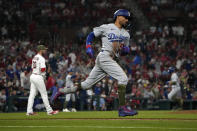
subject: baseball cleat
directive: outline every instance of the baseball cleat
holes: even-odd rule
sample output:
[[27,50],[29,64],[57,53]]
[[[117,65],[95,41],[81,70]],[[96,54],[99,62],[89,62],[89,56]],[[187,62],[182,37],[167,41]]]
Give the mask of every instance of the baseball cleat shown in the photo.
[[58,109],[57,111],[56,109],[55,111],[53,111],[49,113],[46,114],[50,115],[54,115],[59,113]]
[[70,109],[69,111],[66,107],[64,110],[63,108],[63,112],[70,112]]
[[121,106],[118,111],[119,117],[123,116],[121,117],[129,116],[133,116],[138,114],[139,113],[135,110],[130,109],[126,106]]
[[73,109],[72,107],[71,112],[77,112],[77,111],[74,107]]
[[37,115],[37,113],[33,112],[31,113],[26,113],[27,116],[30,116]]

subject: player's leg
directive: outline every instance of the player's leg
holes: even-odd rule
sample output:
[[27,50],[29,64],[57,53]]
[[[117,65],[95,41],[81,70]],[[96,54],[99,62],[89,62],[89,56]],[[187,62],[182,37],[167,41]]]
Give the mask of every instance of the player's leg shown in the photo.
[[70,112],[68,109],[68,104],[70,100],[71,96],[71,94],[67,94],[64,96],[66,96],[63,106],[63,112]]
[[119,104],[120,106],[125,105],[125,98],[126,86],[128,82],[128,78],[124,71],[123,70],[118,63],[114,60],[112,58],[109,54],[108,52],[104,52],[100,54],[99,53],[99,58],[97,62],[97,63],[101,69],[102,70],[118,81],[118,88],[119,100]]
[[181,91],[180,88],[173,88],[169,94],[168,95],[168,99],[177,103],[179,105],[176,105],[174,109],[178,109],[182,108],[183,104],[183,100],[181,95]]
[[75,94],[73,92],[71,95],[72,104],[72,108],[71,111],[73,112],[77,112],[76,107],[76,103]]
[[119,65],[120,64],[116,64],[118,63],[112,59],[108,59],[108,61],[101,62],[102,68],[104,71],[112,77],[116,79],[118,82],[118,87],[119,101],[119,105],[121,106],[125,105],[125,98],[126,86],[128,82],[128,78],[126,74],[123,70]]
[[177,93],[175,88],[172,88],[172,89],[168,95],[168,99],[172,101],[173,101],[173,100],[175,97],[176,93]]
[[108,74],[117,80],[118,80],[118,87],[119,103],[119,116],[125,116],[130,115],[128,116],[136,115],[137,113],[137,111],[131,110],[127,108],[125,98],[126,86],[128,82],[128,78],[126,74],[117,62],[110,58],[106,58],[106,57],[102,59],[100,59],[100,63],[103,70]]
[[106,104],[105,99],[101,97],[100,100],[100,105],[99,105],[102,111],[106,110]]
[[181,89],[177,91],[177,100],[179,108],[179,109],[183,109],[183,103],[184,101],[183,100],[181,88],[179,88]]
[[85,81],[81,82],[81,89],[88,90],[89,89],[98,82],[103,79],[106,75],[106,73],[96,64],[92,70],[89,75],[86,79]]
[[34,113],[33,112],[33,106],[35,97],[37,93],[37,89],[32,81],[32,75],[30,78],[31,84],[30,88],[30,92],[28,100],[27,109],[27,115]]
[[177,104],[178,105],[174,108],[177,110],[179,110],[183,109],[183,99],[179,97],[177,97],[176,96],[175,101]]
[[93,86],[95,84],[106,76],[106,73],[96,64],[92,70],[89,75],[86,79],[86,80],[82,82],[77,85],[73,86],[75,87],[67,88],[65,87],[59,90],[60,93],[64,93],[68,94],[69,93],[73,93],[80,89],[87,90]]
[[46,87],[43,79],[42,76],[40,76],[36,79],[37,81],[38,82],[34,83],[36,86],[41,95],[42,99],[46,109],[47,113],[50,114],[54,111],[53,110],[50,105],[49,103],[48,96],[46,89]]

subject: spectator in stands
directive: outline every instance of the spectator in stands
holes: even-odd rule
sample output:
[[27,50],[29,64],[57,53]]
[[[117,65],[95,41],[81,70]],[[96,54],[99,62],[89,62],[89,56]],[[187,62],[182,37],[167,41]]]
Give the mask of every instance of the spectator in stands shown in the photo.
[[98,83],[93,87],[94,91],[93,100],[93,106],[94,110],[100,110],[100,96],[102,92],[101,83],[100,81],[99,83]]
[[5,89],[1,89],[0,92],[0,111],[5,111],[6,101],[6,94]]

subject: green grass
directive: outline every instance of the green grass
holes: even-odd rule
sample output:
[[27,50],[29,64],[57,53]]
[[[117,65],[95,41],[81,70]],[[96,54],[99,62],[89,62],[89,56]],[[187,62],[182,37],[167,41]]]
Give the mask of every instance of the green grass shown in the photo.
[[178,131],[176,130],[185,131],[197,131],[197,113],[189,113],[186,111],[181,113],[173,111],[139,111],[139,114],[137,116],[129,117],[118,117],[117,112],[115,111],[106,111],[98,112],[95,111],[91,112],[77,112],[65,113],[61,112],[57,115],[49,116],[44,112],[39,112],[37,116],[26,116],[25,113],[0,113],[0,131],[68,131],[66,130],[73,131],[124,131],[128,130],[139,131],[159,131],[157,130],[166,131]]

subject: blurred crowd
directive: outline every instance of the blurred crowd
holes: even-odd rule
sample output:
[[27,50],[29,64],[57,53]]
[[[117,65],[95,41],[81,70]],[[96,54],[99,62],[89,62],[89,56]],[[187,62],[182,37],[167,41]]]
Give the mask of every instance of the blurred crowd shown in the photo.
[[[86,36],[91,30],[92,26],[97,26],[100,24],[106,23],[112,20],[113,13],[116,9],[125,8],[127,4],[122,0],[112,1],[114,0],[65,0],[64,2],[57,0],[40,0],[36,2],[32,0],[0,0],[0,17],[1,21],[0,26],[1,29],[0,34],[0,110],[8,111],[26,110],[27,98],[29,94],[30,83],[29,78],[31,74],[31,62],[32,58],[36,53],[36,46],[42,42],[48,47],[48,51],[45,57],[47,66],[46,88],[50,97],[54,88],[62,88],[65,84],[65,79],[67,74],[67,70],[72,68],[77,76],[76,82],[84,81],[94,65],[94,61],[89,58],[85,52],[85,42]],[[128,56],[124,56],[119,59],[119,62],[129,77],[129,82],[126,89],[127,99],[134,108],[143,108],[142,105],[152,105],[161,99],[167,99],[167,95],[170,89],[166,84],[170,77],[167,71],[169,66],[174,66],[178,71],[184,100],[197,100],[197,39],[196,8],[192,8],[197,2],[193,0],[194,3],[188,3],[185,1],[178,2],[174,0],[171,2],[168,0],[152,0],[151,2],[146,0],[141,0],[137,3],[143,11],[153,13],[149,14],[143,13],[149,18],[152,25],[147,29],[137,30],[131,36],[131,52]],[[78,105],[77,110],[112,110],[118,108],[117,81],[108,76],[95,85],[92,89],[85,91],[81,91],[76,93]],[[180,21],[167,22],[162,18],[155,17],[154,12],[159,9],[163,13],[162,9],[172,9],[171,5],[176,6],[177,10],[181,10],[186,15],[183,19],[189,22],[195,21],[193,25]],[[72,26],[76,28],[74,39],[63,41],[57,41],[61,38],[58,30]],[[55,42],[50,39],[36,39],[37,31],[42,32],[42,28],[47,28],[51,37],[58,39]],[[96,40],[93,46],[96,53],[100,52],[101,42]],[[38,98],[35,102],[35,108],[39,109],[44,108]],[[55,104],[54,107],[59,108]],[[185,4],[189,6],[182,6]],[[160,17],[164,15],[157,15]]]

